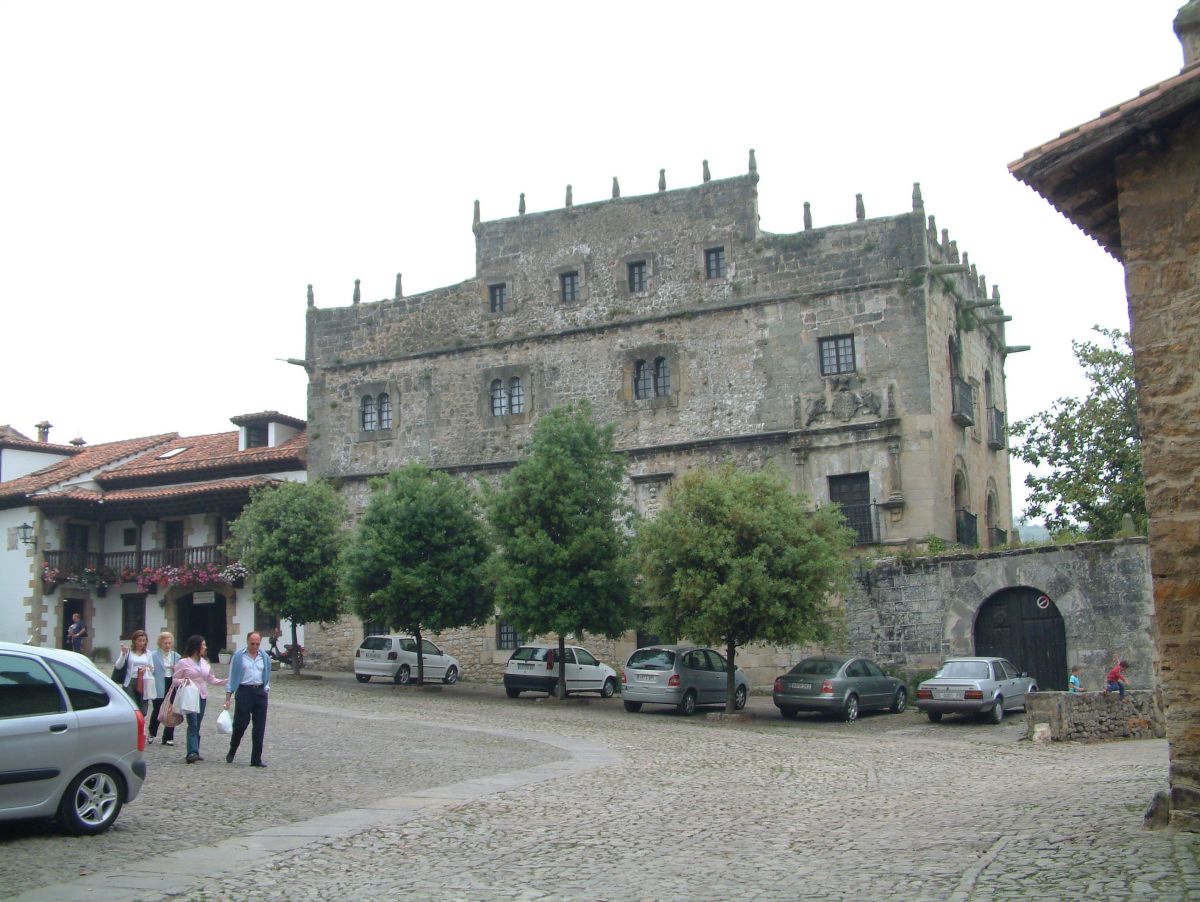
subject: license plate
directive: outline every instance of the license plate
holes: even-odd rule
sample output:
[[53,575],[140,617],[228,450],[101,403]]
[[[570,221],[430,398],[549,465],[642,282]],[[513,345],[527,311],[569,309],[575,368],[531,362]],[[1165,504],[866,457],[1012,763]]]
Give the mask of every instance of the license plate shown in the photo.
[[518,670],[524,671],[533,670],[535,665],[527,663],[518,663]]
[[652,683],[657,681],[657,675],[653,674],[637,674],[637,681],[642,682]]
[[936,699],[951,700],[961,700],[963,697],[963,692],[960,690],[956,691],[952,690],[935,690],[932,696]]
[[812,688],[812,684],[807,682],[794,682],[790,684],[790,688],[796,690],[809,690]]

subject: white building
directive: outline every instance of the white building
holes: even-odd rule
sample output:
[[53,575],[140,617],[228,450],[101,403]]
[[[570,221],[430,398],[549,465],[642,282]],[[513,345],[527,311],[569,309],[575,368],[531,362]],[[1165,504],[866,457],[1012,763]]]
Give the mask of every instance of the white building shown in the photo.
[[109,657],[136,629],[173,631],[180,643],[190,634],[204,635],[214,660],[221,649],[234,648],[249,629],[269,630],[277,625],[273,617],[255,606],[252,582],[244,582],[221,549],[231,521],[241,512],[254,488],[275,481],[306,479],[306,421],[269,411],[231,418],[237,431],[186,437],[171,433],[88,446],[80,441],[61,446],[48,442],[49,424],[40,424],[37,442],[8,427],[0,426],[0,528],[6,540],[0,559],[0,640],[64,646],[66,628],[75,612],[81,613],[91,632],[85,650],[97,657]]

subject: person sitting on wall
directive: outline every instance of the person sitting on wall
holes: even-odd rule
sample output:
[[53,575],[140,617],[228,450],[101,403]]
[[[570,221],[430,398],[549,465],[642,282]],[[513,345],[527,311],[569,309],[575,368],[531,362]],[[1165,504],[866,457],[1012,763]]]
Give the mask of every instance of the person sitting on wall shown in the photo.
[[1071,666],[1071,673],[1069,679],[1069,692],[1074,693],[1081,693],[1084,691],[1079,674],[1082,669],[1077,665]]
[[1106,679],[1106,694],[1114,691],[1118,692],[1121,699],[1123,700],[1128,683],[1125,674],[1128,665],[1125,660],[1118,660],[1116,664],[1108,673]]

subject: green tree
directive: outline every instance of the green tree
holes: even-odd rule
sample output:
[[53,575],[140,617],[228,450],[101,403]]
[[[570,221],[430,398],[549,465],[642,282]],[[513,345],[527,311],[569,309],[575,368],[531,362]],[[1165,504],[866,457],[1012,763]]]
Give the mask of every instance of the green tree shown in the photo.
[[[292,646],[298,647],[297,626],[312,622],[327,622],[336,619],[340,612],[337,584],[337,563],[342,542],[345,505],[335,490],[325,481],[285,482],[253,490],[249,504],[231,525],[227,550],[245,565],[253,578],[256,602],[272,613],[291,620]],[[293,655],[293,672],[299,672],[298,656]]]
[[1123,515],[1130,514],[1138,531],[1145,535],[1147,521],[1143,467],[1131,349],[1127,332],[1095,326],[1093,330],[1108,339],[1107,345],[1078,341],[1071,344],[1091,388],[1083,399],[1061,397],[1047,410],[1011,425],[1010,434],[1019,441],[1012,448],[1014,454],[1037,469],[1026,476],[1025,483],[1030,490],[1024,516],[1043,517],[1051,534],[1082,531],[1087,537],[1099,539],[1112,538],[1120,533]]
[[736,647],[757,641],[793,644],[825,638],[831,629],[827,596],[842,585],[848,573],[848,550],[853,536],[836,504],[809,511],[804,498],[792,493],[782,477],[774,471],[747,472],[727,465],[715,470],[693,470],[682,475],[667,492],[666,506],[656,518],[638,523],[637,548],[641,588],[663,634],[674,637],[685,636],[700,643],[724,647],[727,661],[727,713],[734,709]]
[[627,536],[620,502],[624,462],[613,451],[613,426],[598,427],[592,420],[590,407],[585,402],[555,409],[540,418],[534,430],[530,454],[507,475],[490,502],[490,516],[500,551],[491,564],[498,605],[504,618],[525,635],[554,634],[558,635],[559,693],[565,695],[564,651],[566,635],[590,632],[614,638],[630,626],[635,615],[631,594]]
[[491,550],[485,525],[470,487],[459,479],[415,463],[371,482],[372,494],[343,557],[343,583],[359,615],[413,635],[418,647],[418,683],[424,683],[423,634],[481,623],[493,614],[493,600],[484,569]]

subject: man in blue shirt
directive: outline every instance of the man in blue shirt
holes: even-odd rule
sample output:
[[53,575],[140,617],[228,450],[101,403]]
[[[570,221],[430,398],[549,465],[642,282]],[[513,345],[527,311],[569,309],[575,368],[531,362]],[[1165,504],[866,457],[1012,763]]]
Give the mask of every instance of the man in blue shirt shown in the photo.
[[261,649],[261,634],[253,631],[248,633],[246,647],[238,651],[233,657],[230,669],[224,706],[228,710],[232,699],[236,696],[236,704],[229,750],[226,756],[227,763],[232,763],[247,726],[252,722],[252,736],[251,767],[267,767],[262,759],[263,743],[265,735],[271,662],[267,653]]

